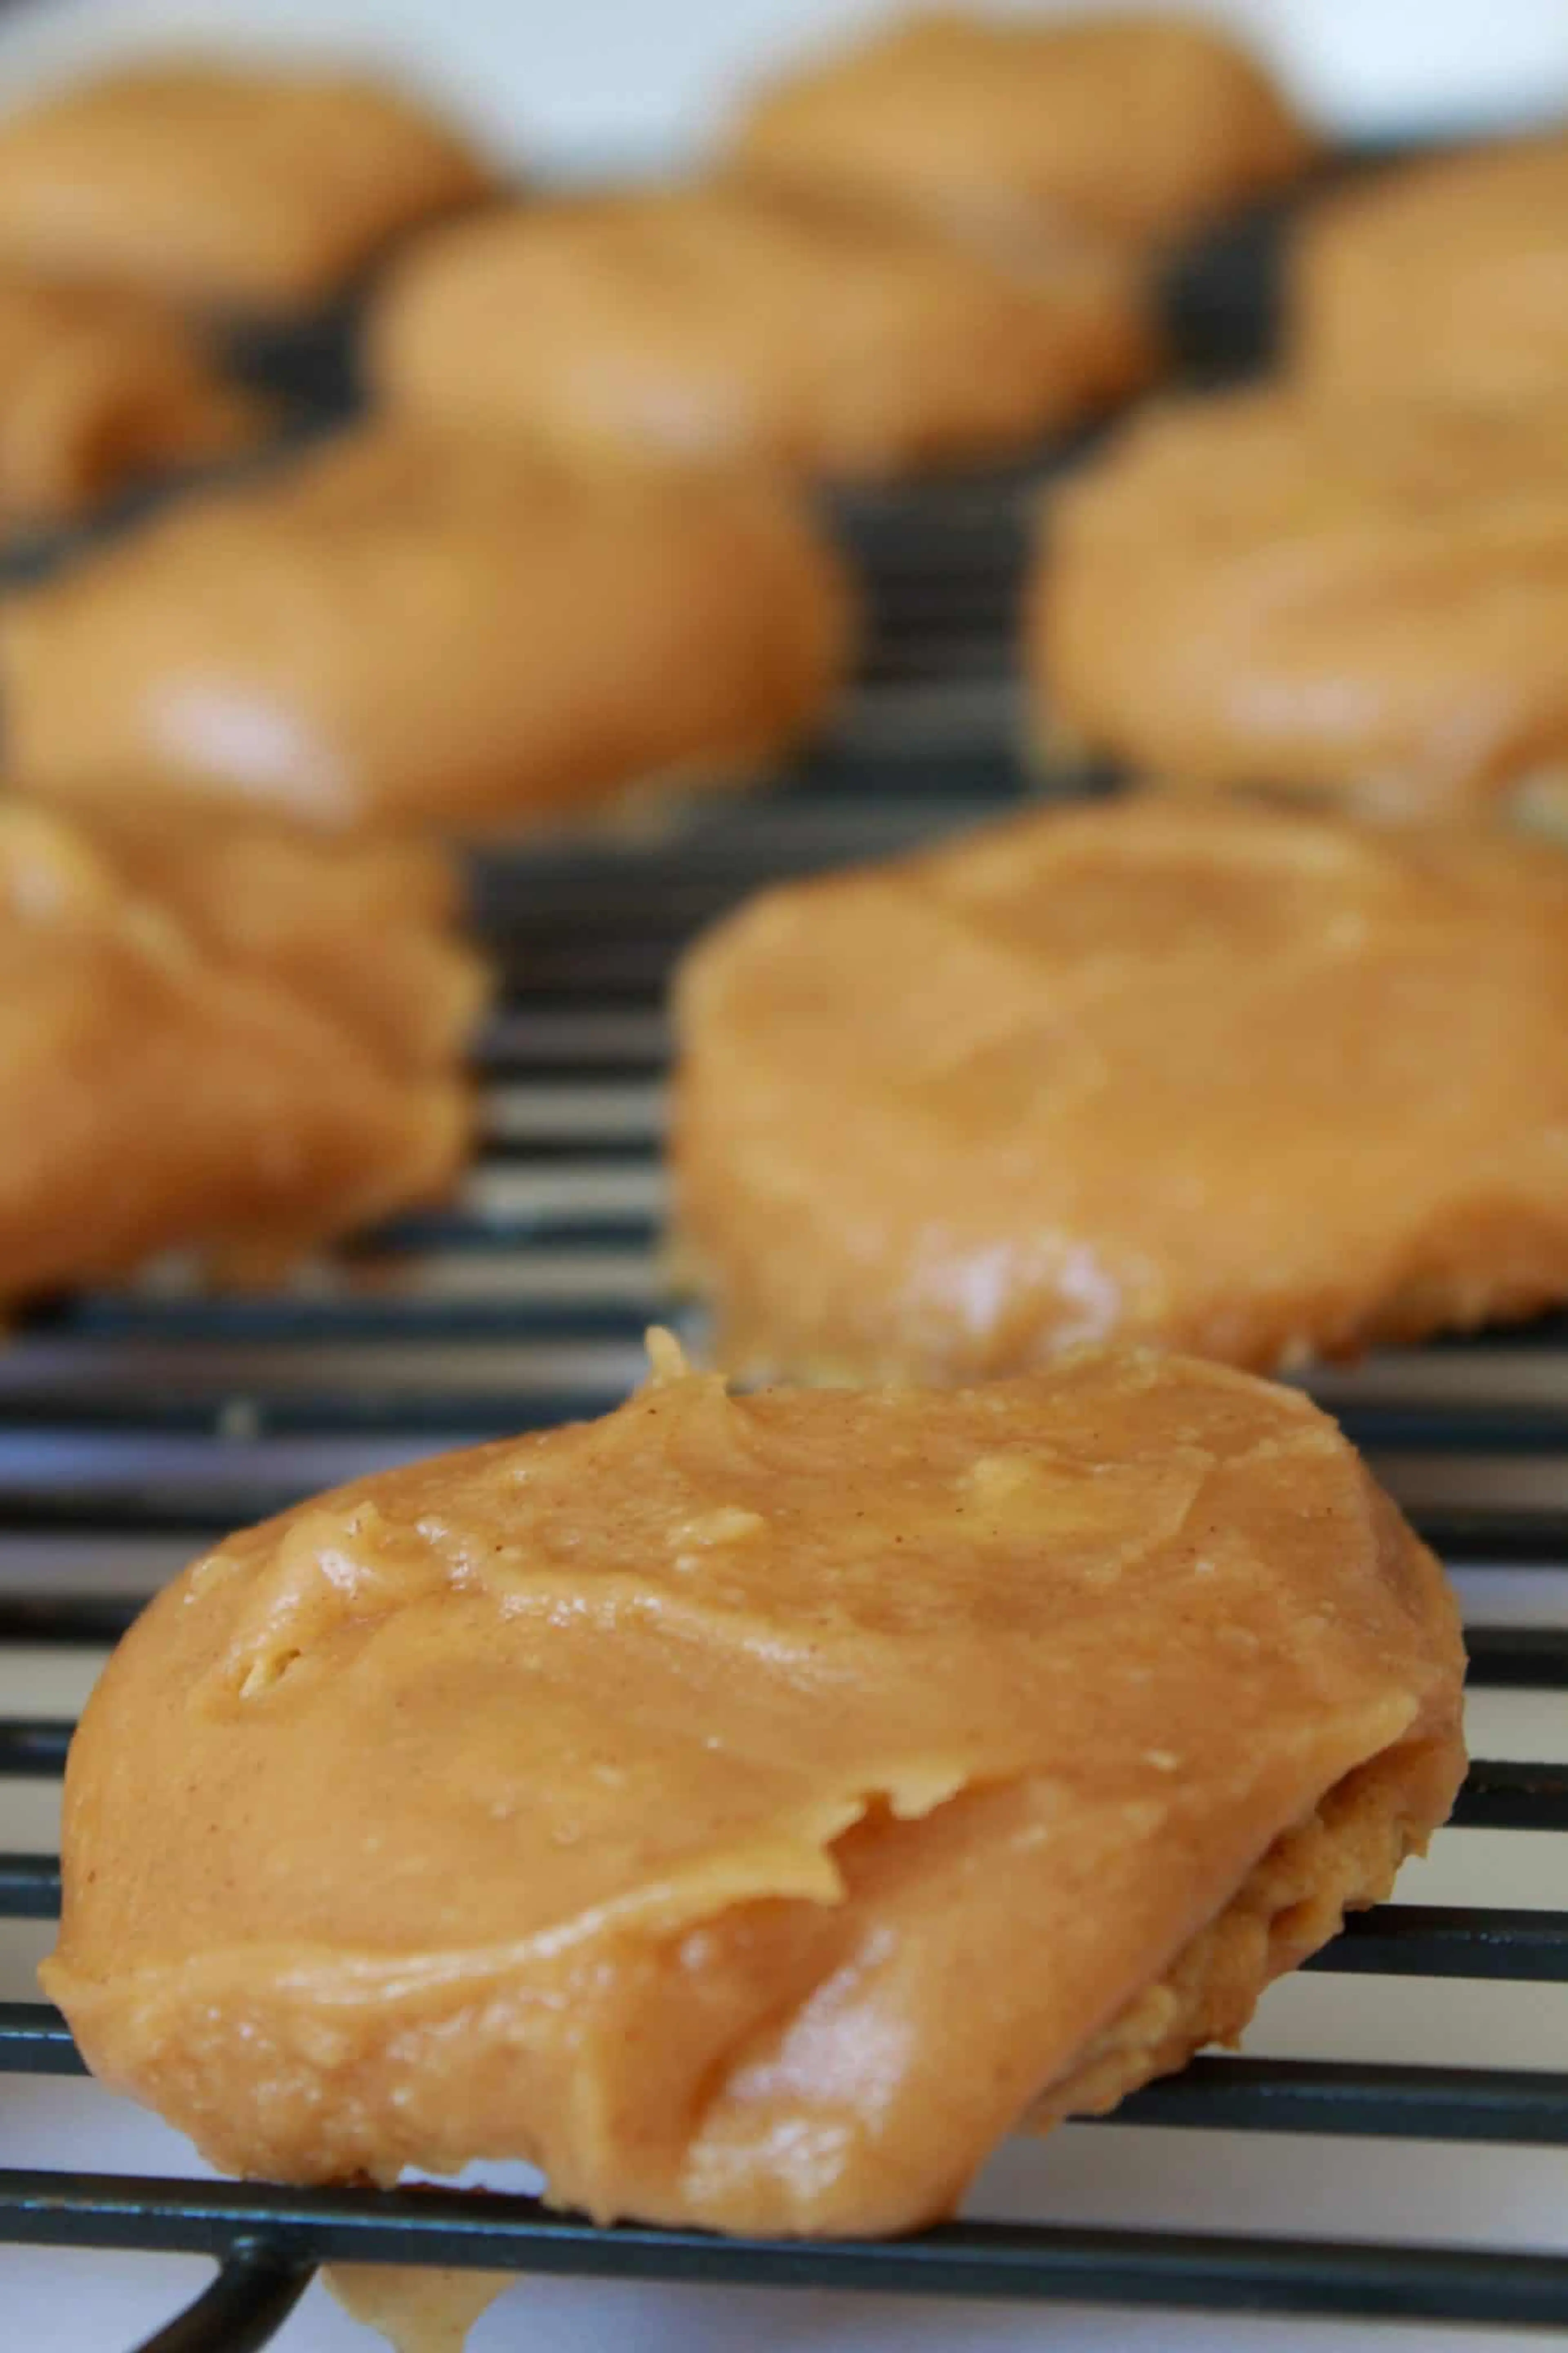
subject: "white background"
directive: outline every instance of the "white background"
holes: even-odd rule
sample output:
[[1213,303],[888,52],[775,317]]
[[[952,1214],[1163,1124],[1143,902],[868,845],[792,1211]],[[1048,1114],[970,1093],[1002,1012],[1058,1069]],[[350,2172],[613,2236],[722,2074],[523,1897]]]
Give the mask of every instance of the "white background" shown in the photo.
[[[7,99],[88,58],[175,33],[242,44],[324,47],[385,58],[456,105],[499,152],[560,168],[622,156],[665,162],[699,152],[722,100],[756,65],[868,10],[835,0],[60,0],[0,18],[0,93]],[[997,2214],[1568,2246],[1568,2155],[1532,2152],[1390,2151],[1375,2145],[1121,2132],[1101,2127],[1006,2150],[977,2193],[974,2211]],[[1239,2323],[1051,2309],[960,2308],[807,2296],[604,2289],[549,2282],[521,2284],[475,2333],[475,2353],[517,2345],[531,2353],[721,2353],[742,2342],[753,2353],[1353,2353],[1410,2345],[1490,2353],[1522,2341],[1482,2333]],[[1568,106],[1568,0],[1240,0],[1226,10],[1268,45],[1310,108],[1327,122],[1360,132],[1540,113]],[[1278,2052],[1568,2068],[1568,1989],[1376,1985],[1305,1977],[1280,1987],[1266,2004],[1253,2047]],[[0,2353],[123,2353],[201,2282],[201,2265],[0,2251]],[[82,2084],[0,2082],[0,2163],[142,2170],[190,2163],[174,2137]],[[1415,1899],[1568,1905],[1565,1858],[1521,1837],[1451,1835],[1403,1892]],[[1476,1707],[1475,1744],[1483,1754],[1568,1757],[1568,1714],[1559,1703],[1494,1694]],[[91,1662],[48,1653],[26,1661],[0,1659],[0,1712],[60,1713],[79,1706]],[[281,2339],[287,2353],[364,2353],[370,2341],[314,2292]],[[1489,1580],[1475,1605],[1490,1620],[1511,1607],[1568,1623],[1568,1578]],[[55,1844],[53,1790],[0,1788],[0,1848]],[[0,1998],[28,1998],[41,1934],[0,1931]]]
[[[414,77],[446,93],[500,149],[558,162],[631,153],[670,158],[697,149],[726,98],[756,67],[879,13],[879,0],[37,0],[0,18],[0,98],[23,88],[33,74],[176,33],[255,46],[318,47],[398,59]],[[1357,130],[1542,112],[1568,105],[1568,0],[1214,0],[1207,12],[1244,26],[1286,72],[1303,101],[1325,121]]]

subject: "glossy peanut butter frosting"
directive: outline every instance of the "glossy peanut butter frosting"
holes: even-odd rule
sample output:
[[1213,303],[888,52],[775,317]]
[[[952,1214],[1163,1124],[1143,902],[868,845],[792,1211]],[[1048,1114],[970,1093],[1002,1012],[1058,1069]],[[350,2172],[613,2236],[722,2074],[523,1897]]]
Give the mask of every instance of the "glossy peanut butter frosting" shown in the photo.
[[1028,259],[1012,259],[891,211],[817,195],[715,181],[642,189],[495,210],[426,238],[391,274],[367,327],[372,379],[395,408],[454,427],[535,432],[572,448],[647,449],[701,459],[757,458],[829,475],[870,478],[1011,449],[1144,384],[1157,364],[1150,301],[1126,259],[1095,238],[1065,235]]
[[99,1683],[69,1758],[60,1944],[43,1973],[96,2073],[163,2112],[226,2169],[319,2182],[522,2156],[544,2168],[553,2197],[594,2212],[803,2233],[905,2230],[948,2211],[994,2142],[1023,2116],[1098,2105],[1246,2018],[1261,1983],[1334,1930],[1343,1903],[1372,1901],[1447,1810],[1461,1769],[1457,1619],[1441,1574],[1331,1424],[1304,1399],[1226,1370],[1143,1352],[1082,1352],[1040,1377],[962,1393],[798,1391],[733,1398],[663,1345],[652,1383],[608,1418],[435,1460],[347,1487],[220,1546],[153,1601]]
[[1384,816],[1510,816],[1568,827],[1568,675],[1560,654],[1568,620],[1568,400],[1490,406],[1441,402],[1327,404],[1288,392],[1264,391],[1178,404],[1140,421],[1044,512],[1026,638],[1040,730],[1057,726],[1181,784],[1284,786],[1329,795]]
[[907,13],[858,43],[762,87],[742,121],[734,147],[741,166],[760,174],[893,198],[951,218],[1018,233],[1084,225],[1135,245],[1171,239],[1246,197],[1290,179],[1310,162],[1314,143],[1259,62],[1226,34],[1200,21],[1129,11],[1058,23],[937,8]]
[[260,439],[268,423],[263,404],[225,379],[197,334],[179,315],[149,297],[115,286],[55,282],[0,266],[0,531],[68,522],[132,486],[168,470],[226,458]]
[[1568,133],[1557,132],[1421,159],[1351,185],[1302,216],[1289,256],[1286,332],[1292,366],[1319,394],[1396,394],[1412,397],[1560,396],[1568,375]]
[[853,656],[853,598],[842,566],[803,503],[785,487],[731,473],[629,462],[573,463],[533,448],[459,438],[448,443],[374,423],[346,434],[265,475],[170,511],[8,605],[0,619],[0,661],[12,771],[33,788],[58,794],[132,772],[174,791],[268,805],[324,827],[405,820],[463,830],[561,824],[657,777],[731,783],[792,745],[823,721]]
[[1568,1296],[1568,860],[1551,847],[1449,828],[1384,828],[1233,802],[1144,797],[1025,816],[925,855],[763,893],[698,944],[678,982],[673,1160],[677,1240],[713,1305],[723,1363],[785,1377],[970,1379],[1026,1370],[1071,1341],[1130,1335],[1257,1367],[1530,1310]]
[[459,1057],[485,992],[481,969],[456,934],[455,880],[434,851],[371,840],[327,845],[257,819],[198,816],[178,826],[121,797],[110,809],[60,813],[14,797],[0,803],[0,1305],[69,1282],[121,1275],[164,1250],[188,1251],[216,1272],[270,1267],[321,1239],[445,1190],[461,1166],[471,1119]]
[[12,112],[0,126],[0,255],[58,275],[103,277],[214,310],[287,316],[321,302],[395,235],[439,212],[479,198],[494,183],[457,132],[396,88],[361,74],[238,64],[192,55],[137,61],[67,85]]

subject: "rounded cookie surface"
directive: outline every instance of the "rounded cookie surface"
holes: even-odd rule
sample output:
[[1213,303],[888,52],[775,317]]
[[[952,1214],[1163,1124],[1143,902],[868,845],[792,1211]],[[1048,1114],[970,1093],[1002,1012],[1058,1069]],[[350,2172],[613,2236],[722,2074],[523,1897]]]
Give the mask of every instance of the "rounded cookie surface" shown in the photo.
[[1559,134],[1431,158],[1389,170],[1315,206],[1297,231],[1288,266],[1287,332],[1292,367],[1321,395],[1489,397],[1560,394],[1568,379],[1568,135]]
[[1215,2018],[1189,1978],[1226,1938],[1233,2032],[1266,1979],[1333,1931],[1342,1901],[1370,1901],[1447,1810],[1461,1769],[1458,1622],[1440,1573],[1331,1424],[1303,1399],[1208,1366],[1090,1351],[1040,1379],[959,1395],[777,1393],[741,1399],[677,1365],[606,1419],[438,1459],[343,1489],[224,1545],[159,1597],[123,1645],[92,1700],[69,1760],[61,1942],[45,1974],[95,2070],[174,2118],[220,2165],[265,2177],[329,2180],[526,2155],[563,2203],[725,2229],[853,2232],[909,2228],[949,2210],[993,2142],[1038,2103],[1103,2104],[1117,2084],[1177,2063]]
[[721,1360],[734,1371],[809,1378],[982,1379],[1028,1368],[1068,1343],[1125,1335],[1259,1368],[1405,1334],[1526,1313],[1568,1296],[1568,860],[1551,849],[1455,830],[1371,828],[1227,802],[1182,804],[1155,796],[1026,817],[905,861],[764,892],[697,945],[678,979],[672,1178],[676,1240],[715,1311]]
[[1384,402],[1327,405],[1287,392],[1263,391],[1172,406],[1141,419],[1044,509],[1026,637],[1038,721],[1184,786],[1292,787],[1391,818],[1512,816],[1568,828],[1568,676],[1560,655],[1568,615],[1568,400],[1491,406]]
[[205,952],[262,968],[296,993],[336,1012],[398,1069],[451,1075],[489,996],[486,970],[464,936],[464,890],[457,863],[431,840],[388,834],[320,836],[247,808],[176,800],[131,779],[74,796],[68,813],[19,801],[55,837],[75,829],[131,894],[155,902]]
[[68,1283],[121,1277],[163,1252],[184,1251],[211,1273],[268,1273],[321,1240],[443,1195],[463,1164],[473,1109],[459,1059],[485,994],[482,973],[456,932],[455,881],[431,852],[393,843],[321,843],[293,829],[211,814],[176,827],[125,805],[62,813],[10,795],[0,810],[0,1310]]
[[1045,25],[953,12],[922,12],[900,19],[858,46],[762,89],[742,120],[732,151],[741,168],[763,175],[895,200],[964,224],[1026,236],[1078,225],[1137,245],[1178,237],[1234,205],[1295,177],[1311,160],[1315,144],[1259,63],[1235,41],[1202,21],[1135,15]]
[[850,590],[826,538],[785,487],[738,476],[632,464],[574,464],[531,450],[371,425],[326,444],[268,475],[186,503],[10,604],[0,628],[11,771],[28,786],[56,794],[130,774],[166,788],[273,805],[326,827],[391,818],[467,829],[563,821],[653,781],[730,782],[776,756],[822,721],[848,667],[854,633]]
[[0,268],[0,529],[57,524],[73,521],[120,491],[170,470],[229,458],[258,440],[268,427],[265,406],[223,377],[193,329],[154,300],[117,286],[58,283]]
[[493,184],[457,134],[395,89],[358,76],[228,65],[192,58],[131,66],[63,89],[0,122],[0,256],[53,274],[118,280],[184,302],[239,312],[288,314],[322,302],[388,239],[435,214],[482,196]]
[[429,238],[391,274],[367,331],[373,379],[394,406],[454,425],[539,431],[569,443],[659,449],[697,456],[753,456],[842,477],[872,477],[1007,450],[1080,417],[1148,379],[1156,360],[1143,298],[1128,266],[1100,246],[1070,238],[1032,262],[1015,264],[892,213],[716,182],[498,211]]

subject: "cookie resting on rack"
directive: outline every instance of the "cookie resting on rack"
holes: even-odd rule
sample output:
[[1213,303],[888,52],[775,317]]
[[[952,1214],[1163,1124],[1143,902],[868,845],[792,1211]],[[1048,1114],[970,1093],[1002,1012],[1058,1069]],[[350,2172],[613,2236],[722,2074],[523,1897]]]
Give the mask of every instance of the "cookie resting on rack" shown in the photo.
[[128,804],[67,814],[12,796],[0,808],[0,1307],[71,1285],[121,1277],[165,1253],[180,1253],[213,1279],[255,1279],[329,1238],[446,1192],[468,1150],[472,1111],[460,1056],[485,993],[481,969],[458,934],[455,879],[432,849],[383,842],[323,843],[255,818],[199,816],[175,826]]
[[1020,241],[1084,227],[1137,247],[1171,241],[1300,174],[1312,160],[1316,143],[1258,60],[1236,41],[1201,20],[1142,14],[1046,24],[972,13],[921,10],[899,18],[867,39],[763,86],[742,115],[731,151],[736,168],[764,179],[885,199]]
[[1568,378],[1568,132],[1434,155],[1354,181],[1306,213],[1296,231],[1287,260],[1285,335],[1292,368],[1318,396],[1511,398],[1523,395],[1560,395]]
[[1189,787],[1279,787],[1396,819],[1436,816],[1568,826],[1568,396],[1490,406],[1442,401],[1332,403],[1271,389],[1175,405],[1143,417],[1044,510],[1026,637],[1041,737],[1067,736]]
[[244,482],[186,501],[9,603],[0,621],[0,659],[11,773],[34,789],[59,795],[131,776],[142,787],[266,805],[329,828],[385,818],[466,832],[559,826],[655,796],[746,781],[823,724],[854,658],[854,600],[843,566],[804,503],[788,487],[731,472],[622,461],[581,462],[512,443],[437,438],[378,424],[356,429]]
[[1026,1371],[1072,1342],[1129,1336],[1263,1370],[1372,1344],[1524,1314],[1568,1298],[1568,857],[1549,847],[1459,829],[1377,828],[1238,802],[1179,802],[1156,795],[1024,816],[931,852],[762,893],[697,944],[678,979],[672,1185],[677,1261],[712,1304],[720,1360],[734,1373],[793,1378],[966,1381]]
[[0,258],[58,276],[110,279],[215,311],[282,318],[319,306],[400,233],[493,191],[493,177],[457,132],[394,86],[350,73],[175,56],[126,66],[66,86],[15,111],[0,124]]
[[259,441],[269,427],[266,406],[224,377],[196,332],[180,317],[152,298],[115,286],[55,283],[0,266],[0,533],[74,522],[116,495],[174,470],[230,458]]
[[633,190],[495,211],[433,235],[390,272],[367,324],[369,368],[375,387],[395,408],[458,427],[540,432],[567,446],[661,450],[689,457],[754,458],[848,480],[1012,455],[1142,386],[1159,364],[1150,300],[1126,259],[1094,239],[1067,234],[1033,257],[1008,257],[894,212],[804,194],[717,182]]
[[96,2073],[173,2120],[226,2170],[314,2183],[457,2171],[473,2158],[525,2158],[544,2169],[552,2199],[593,2213],[781,2234],[901,2232],[947,2214],[1003,2134],[1094,2111],[1244,2025],[1263,1986],[1334,1935],[1346,1907],[1376,1902],[1447,1812],[1463,1771],[1458,1617],[1440,1570],[1331,1423],[1303,1398],[1227,1370],[1146,1351],[1084,1351],[1043,1376],[963,1393],[782,1391],[735,1398],[661,1345],[653,1382],[607,1418],[439,1458],[348,1486],[221,1545],[153,1600],[100,1682],[73,1745],[66,1784],[61,1939],[42,1975]]

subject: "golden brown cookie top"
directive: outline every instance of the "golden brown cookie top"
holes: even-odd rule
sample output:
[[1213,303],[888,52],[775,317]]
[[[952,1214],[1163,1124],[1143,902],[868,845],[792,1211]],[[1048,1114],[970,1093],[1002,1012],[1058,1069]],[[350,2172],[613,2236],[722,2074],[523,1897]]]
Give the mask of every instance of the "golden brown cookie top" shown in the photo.
[[[1330,1422],[1302,1398],[1217,1369],[1150,1355],[1084,1353],[1040,1378],[964,1394],[783,1392],[735,1398],[666,1350],[654,1382],[605,1419],[441,1458],[347,1487],[220,1546],[154,1601],[99,1685],[70,1757],[62,1938],[45,1979],[111,2078],[178,2107],[223,2164],[312,2178],[400,2161],[398,2083],[418,2102],[426,2063],[448,2068],[455,2112],[469,2092],[468,2047],[511,2076],[514,2142],[546,2164],[555,2196],[593,2208],[794,2230],[904,2227],[948,2201],[987,2143],[1229,1896],[1269,1842],[1363,1762],[1405,1744],[1452,1748],[1461,1668],[1454,1615],[1438,1571]],[[238,2022],[279,2036],[296,2033],[261,2084]],[[967,1906],[950,1873],[965,1853],[975,1944],[965,1971],[951,1936]],[[664,1988],[679,1999],[659,2042],[637,2026]],[[296,2096],[323,2066],[340,2096]],[[551,2101],[530,2071],[560,2063]]]
[[1126,1335],[1258,1366],[1568,1296],[1568,858],[1537,846],[1427,828],[1392,832],[1236,803],[1146,797],[1020,818],[916,859],[764,893],[717,928],[688,958],[676,995],[681,1053],[674,1113],[674,1217],[715,1303],[726,1362],[803,1377],[973,1378],[1021,1371],[1070,1341]]
[[195,332],[163,304],[132,289],[83,282],[56,282],[0,266],[0,528],[69,522],[117,491],[169,468],[199,464],[237,453],[261,438],[268,424],[265,405],[224,378]]
[[14,796],[0,804],[0,1306],[67,1282],[121,1275],[163,1250],[186,1250],[210,1264],[282,1262],[313,1241],[440,1191],[457,1171],[468,1128],[469,1103],[458,1060],[485,994],[479,965],[455,933],[451,895],[432,852],[378,843],[324,846],[260,819],[200,817],[187,828],[127,807],[68,816]]
[[1568,756],[1568,684],[1559,655],[1568,608],[1568,400],[1489,406],[1367,400],[1327,406],[1298,393],[1268,390],[1174,405],[1141,418],[1046,509],[1030,629],[1043,707],[1086,738],[1180,781],[1315,788],[1394,816],[1486,814]]
[[254,478],[181,504],[7,605],[0,628],[10,765],[23,782],[68,797],[81,784],[122,777],[278,807],[324,827],[405,818],[454,828],[541,821],[605,803],[651,776],[691,773],[707,781],[742,776],[818,723],[846,672],[854,634],[852,591],[825,533],[791,488],[747,474],[600,458],[589,464],[517,441],[427,435],[371,422]]
[[1135,13],[1045,24],[939,9],[905,15],[857,46],[761,89],[741,124],[733,153],[743,170],[894,199],[977,227],[1028,234],[1078,225],[1136,244],[1176,237],[1227,206],[1297,175],[1311,160],[1315,143],[1258,62],[1233,38],[1197,19]]
[[321,301],[392,237],[433,215],[486,194],[493,182],[458,134],[396,88],[354,74],[177,58],[117,69],[26,105],[0,124],[0,256],[47,271],[123,280],[201,307],[261,313],[294,312]]
[[529,430],[594,447],[652,447],[690,456],[758,455],[830,472],[873,475],[1018,444],[1143,382],[1155,366],[1154,337],[1136,273],[1101,244],[1069,236],[1030,259],[1008,259],[884,208],[715,180],[492,211],[423,241],[390,276],[368,326],[371,375],[392,402],[457,423]]
[[1288,330],[1295,366],[1320,390],[1435,396],[1557,395],[1568,375],[1568,135],[1557,133],[1444,155],[1392,168],[1329,198],[1308,213],[1295,235],[1289,266]]
[[400,1067],[437,1071],[448,1068],[468,1042],[487,993],[482,965],[459,938],[464,896],[456,865],[431,841],[384,834],[312,836],[261,812],[172,796],[153,786],[124,779],[74,793],[68,812],[27,800],[0,804],[0,857],[9,850],[13,901],[33,904],[40,892],[31,860],[75,879],[60,907],[81,905],[86,876],[92,875],[91,902],[107,915],[123,896],[162,909],[205,954],[269,971],[302,997],[333,1008]]

